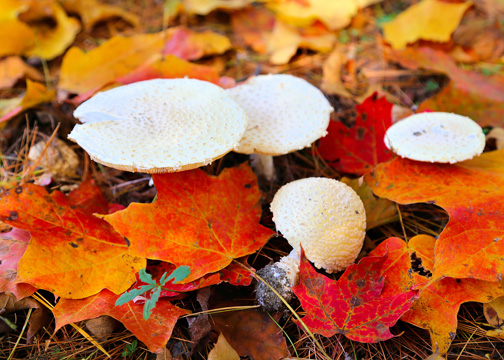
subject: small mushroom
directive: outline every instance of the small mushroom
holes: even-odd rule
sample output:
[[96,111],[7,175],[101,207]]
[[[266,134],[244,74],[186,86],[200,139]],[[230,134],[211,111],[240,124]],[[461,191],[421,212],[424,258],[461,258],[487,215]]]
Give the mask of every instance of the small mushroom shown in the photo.
[[86,150],[92,159],[100,163],[117,169],[150,173],[173,172],[191,169],[208,164],[226,154],[237,146],[247,127],[248,120],[244,111],[222,88],[208,82],[186,78],[182,79],[157,79],[139,82],[119,87],[99,93],[79,106],[73,115],[81,121],[82,125],[76,125],[68,137]]
[[[343,270],[355,261],[362,247],[366,229],[366,217],[363,203],[353,189],[337,180],[325,178],[306,178],[291,182],[281,187],[275,195],[271,205],[271,209],[276,227],[288,241],[293,248],[292,252],[277,263],[270,265],[259,271],[259,275],[272,285],[284,298],[289,299],[292,295],[290,288],[295,285],[299,266],[299,254],[302,247],[308,260],[312,261],[316,267],[330,273]],[[259,283],[257,291],[258,302],[266,309],[270,311],[279,311],[283,308],[283,304],[271,291],[266,285]]]
[[289,75],[270,75],[256,76],[233,88],[226,90],[231,97],[242,106],[249,118],[249,124],[246,132],[235,151],[244,154],[252,154],[253,163],[259,164],[264,170],[264,176],[271,181],[275,176],[272,156],[285,154],[308,147],[318,139],[326,135],[330,119],[330,114],[333,109],[321,91],[303,79]]
[[419,161],[443,163],[454,163],[470,159],[481,154],[485,145],[485,137],[481,127],[470,118],[452,113],[436,112],[426,112],[412,115],[392,125],[387,131],[384,139],[385,145],[399,156]]

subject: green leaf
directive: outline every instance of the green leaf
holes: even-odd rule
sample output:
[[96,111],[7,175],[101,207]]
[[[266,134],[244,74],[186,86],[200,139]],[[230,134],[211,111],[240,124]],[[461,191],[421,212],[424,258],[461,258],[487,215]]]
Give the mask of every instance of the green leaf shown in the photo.
[[[188,277],[190,273],[190,267],[186,265],[184,265],[176,268],[170,275],[166,280],[165,283],[169,280],[174,279],[173,283],[176,283],[181,281]],[[160,284],[163,285],[165,284]]]
[[149,299],[145,302],[144,307],[143,316],[145,320],[148,320],[151,314],[151,312],[155,307],[160,296],[161,292],[161,287],[158,287],[152,294],[150,299]]
[[152,285],[157,286],[157,283],[152,278],[151,274],[147,273],[146,270],[147,269],[141,269],[139,272],[139,278],[144,282]]
[[115,306],[119,306],[131,301],[136,297],[143,294],[144,293],[153,289],[157,286],[154,285],[146,285],[137,289],[133,289],[128,292],[123,293],[116,301]]

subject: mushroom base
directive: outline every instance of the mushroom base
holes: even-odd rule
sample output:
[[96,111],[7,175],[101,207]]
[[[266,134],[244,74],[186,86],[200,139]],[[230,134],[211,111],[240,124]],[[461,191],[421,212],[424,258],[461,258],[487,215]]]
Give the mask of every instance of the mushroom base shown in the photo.
[[[268,265],[256,273],[276,290],[285,300],[290,301],[293,296],[291,279],[286,270],[278,266],[279,263]],[[286,306],[282,301],[267,285],[262,282],[258,282],[256,290],[256,301],[267,311],[277,313],[285,310]]]

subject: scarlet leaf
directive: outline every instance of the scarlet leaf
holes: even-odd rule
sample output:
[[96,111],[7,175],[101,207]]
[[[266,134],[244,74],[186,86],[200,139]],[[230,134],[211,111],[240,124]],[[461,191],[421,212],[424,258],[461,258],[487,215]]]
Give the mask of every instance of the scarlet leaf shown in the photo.
[[135,281],[135,273],[145,266],[145,260],[131,255],[124,239],[106,222],[71,204],[62,192],[55,191],[49,195],[45,188],[31,184],[27,184],[4,192],[0,198],[0,219],[8,224],[30,232],[31,238],[29,245],[19,263],[17,282],[24,282],[39,288],[48,290],[60,296],[68,298],[81,298],[95,294],[105,287],[119,294],[128,289]]
[[30,234],[26,231],[14,228],[10,232],[1,234],[0,239],[0,292],[12,292],[18,300],[22,299],[34,293],[37,289],[30,285],[21,283],[15,283],[17,273],[18,263],[27,248],[30,238]]
[[383,265],[387,259],[387,256],[377,257],[368,257],[361,259],[359,263],[349,266],[338,281],[334,281],[318,273],[303,256],[300,267],[300,284],[292,289],[301,302],[303,308],[308,314],[301,320],[314,332],[329,337],[337,333],[345,335],[349,339],[361,342],[375,342],[389,339],[394,336],[389,329],[410,307],[416,295],[416,291],[405,291],[386,297],[382,295],[384,283],[384,278],[381,274]]
[[256,183],[256,177],[249,167],[237,167],[224,170],[218,177],[207,175],[200,169],[176,173],[156,174],[152,177],[158,191],[158,199],[153,204],[144,204],[132,203],[127,209],[103,217],[116,229],[131,242],[131,251],[138,256],[169,262],[177,266],[186,265],[190,267],[191,273],[183,282],[191,282],[208,273],[215,272],[229,265],[233,259],[253,253],[267,242],[274,232],[259,224],[261,212],[259,201],[261,196]]
[[502,256],[504,252],[504,203],[502,199],[504,195],[504,149],[484,154],[475,159],[451,165],[420,162],[397,158],[387,163],[378,165],[374,172],[366,176],[366,180],[377,196],[388,198],[402,204],[421,202],[433,203],[445,209],[450,216],[449,222],[439,237],[435,247],[435,264],[433,270],[433,279],[440,279],[444,277],[463,278],[472,278],[489,281],[499,281],[504,271]]
[[[389,238],[371,252],[369,256],[378,256],[388,252],[388,257],[382,269],[382,274],[385,278],[385,287],[384,292],[395,292],[408,287],[415,286],[420,289],[419,297],[413,304],[410,310],[401,317],[402,320],[430,331],[432,343],[432,349],[443,354],[447,352],[457,328],[457,314],[462,303],[470,301],[488,302],[497,297],[504,295],[504,291],[498,283],[471,279],[462,279],[444,278],[425,287],[421,286],[426,284],[429,280],[426,276],[418,274],[419,270],[431,270],[434,262],[434,245],[436,241],[432,236],[421,235],[411,238],[407,244],[399,238]],[[422,269],[418,269],[411,261],[411,255],[420,262]]]
[[353,173],[361,175],[372,169],[379,163],[389,160],[392,156],[391,152],[386,148],[383,140],[386,131],[392,124],[392,104],[387,101],[384,97],[379,98],[375,92],[361,104],[356,107],[358,114],[354,126],[349,129],[342,122],[331,121],[328,130],[328,134],[320,140],[318,150],[323,158],[328,161],[330,166],[346,173]]
[[179,308],[167,301],[159,300],[154,308],[151,315],[148,320],[144,320],[143,316],[144,306],[135,304],[131,302],[118,306],[114,306],[119,296],[107,290],[104,290],[95,295],[84,299],[76,300],[61,299],[53,310],[56,321],[56,330],[67,324],[84,320],[95,318],[102,315],[107,315],[112,317],[119,321],[141,341],[148,347],[151,352],[161,352],[169,339],[176,322],[179,317],[190,313],[190,311]]

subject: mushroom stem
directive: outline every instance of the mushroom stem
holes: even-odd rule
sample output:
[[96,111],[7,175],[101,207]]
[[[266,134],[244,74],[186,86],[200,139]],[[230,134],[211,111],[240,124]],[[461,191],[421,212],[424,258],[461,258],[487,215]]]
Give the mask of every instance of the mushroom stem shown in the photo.
[[274,164],[272,155],[252,154],[250,156],[251,161],[251,165],[255,173],[259,176],[264,176],[268,181],[272,181],[276,180],[276,172]]
[[[300,259],[300,253],[294,248],[289,255],[281,258],[279,261],[273,264],[269,265],[258,271],[258,274],[287,301],[291,300],[293,296],[291,288],[297,284],[299,271]],[[261,282],[258,282],[256,293],[256,298],[259,303],[266,311],[275,312],[279,312],[285,309],[285,305],[278,297],[268,286]]]

